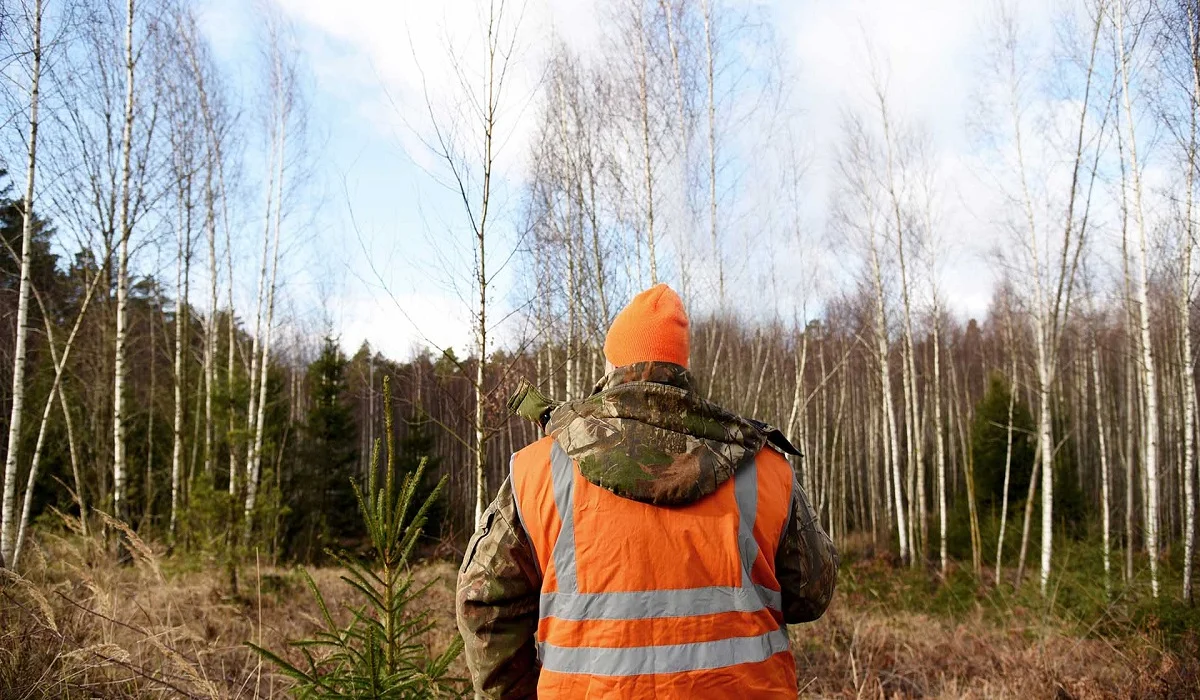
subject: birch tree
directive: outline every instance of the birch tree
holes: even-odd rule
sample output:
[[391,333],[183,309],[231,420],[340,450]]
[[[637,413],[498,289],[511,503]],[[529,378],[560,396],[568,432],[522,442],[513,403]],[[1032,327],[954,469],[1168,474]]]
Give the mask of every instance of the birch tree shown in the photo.
[[883,413],[884,444],[887,457],[885,472],[890,475],[901,558],[906,562],[910,561],[909,531],[906,520],[900,465],[899,446],[892,394],[886,303],[879,237],[880,216],[874,182],[872,178],[874,148],[861,121],[849,114],[846,118],[846,142],[841,159],[840,173],[845,183],[848,198],[853,199],[854,213],[841,215],[857,221],[865,237],[868,273],[873,294],[873,334],[880,386],[880,401]]
[[25,191],[22,209],[22,244],[12,383],[13,389],[4,473],[3,498],[0,520],[0,568],[8,559],[14,559],[17,474],[20,436],[24,413],[25,379],[33,226],[37,156],[39,93],[42,62],[42,30],[43,8],[42,0],[34,0],[29,17],[31,42],[30,61],[29,108]]
[[129,243],[132,232],[131,212],[132,160],[132,147],[135,104],[135,71],[134,40],[135,0],[126,0],[125,61],[124,65],[126,93],[121,142],[121,156],[117,229],[119,240],[116,282],[117,305],[115,343],[113,423],[113,510],[116,517],[121,518],[125,515],[126,467],[125,389],[128,310],[129,266]]
[[[275,19],[268,22],[269,40],[269,82],[271,93],[270,133],[273,175],[268,179],[268,186],[275,188],[273,212],[269,195],[266,213],[267,231],[273,230],[270,252],[270,273],[267,279],[268,251],[264,235],[263,270],[260,280],[260,306],[266,305],[261,320],[261,351],[252,359],[258,370],[251,375],[251,401],[248,417],[252,422],[252,440],[247,457],[243,541],[249,543],[260,478],[267,398],[267,373],[269,368],[276,299],[285,192],[285,175],[288,163],[289,129],[293,127],[297,95],[295,55],[283,44],[284,38]],[[261,288],[266,283],[265,300]]]
[[1007,409],[1006,448],[1000,521],[995,562],[995,582],[998,587],[1002,574],[1002,556],[1007,522],[1013,447],[1014,413],[1018,391],[1017,382],[1018,356],[1014,338],[1010,290],[1005,289],[1005,316],[1004,323],[1008,352],[1010,356],[1009,375],[1009,400]]
[[47,430],[55,401],[60,395],[63,373],[75,344],[76,337],[84,320],[98,283],[101,278],[97,276],[92,281],[86,291],[72,328],[65,342],[61,358],[56,348],[53,328],[45,305],[36,289],[31,290],[38,302],[45,326],[52,363],[54,367],[54,378],[49,392],[45,400],[34,451],[31,460],[16,539],[11,555],[11,565],[13,569],[17,568],[25,539],[42,455],[44,450]]
[[1105,409],[1106,403],[1101,391],[1101,376],[1099,346],[1094,327],[1090,333],[1092,380],[1094,393],[1096,424],[1100,459],[1101,477],[1101,502],[1103,563],[1105,575],[1105,594],[1111,593],[1110,498],[1110,483],[1107,441],[1107,423],[1105,419]]
[[[1062,195],[1065,204],[1049,203],[1050,209],[1062,208],[1061,221],[1045,225],[1039,221],[1039,206],[1030,183],[1033,173],[1029,159],[1027,113],[1030,108],[1031,72],[1021,34],[1011,7],[1000,6],[995,66],[1002,89],[1001,106],[1014,145],[1017,192],[1011,196],[1022,218],[1014,227],[1025,257],[1022,266],[1027,275],[1032,298],[1030,321],[1034,341],[1038,407],[1037,436],[1042,488],[1041,510],[1042,526],[1040,585],[1043,595],[1048,591],[1053,545],[1053,485],[1054,443],[1052,393],[1055,380],[1061,328],[1068,315],[1080,257],[1085,239],[1092,188],[1096,178],[1099,150],[1095,144],[1093,105],[1093,79],[1103,13],[1102,9],[1095,14],[1083,63],[1082,90],[1077,115],[1071,122],[1070,154],[1067,161],[1069,187]],[[1027,540],[1029,527],[1025,527],[1022,539]],[[1018,569],[1023,572],[1024,555]],[[1027,500],[1027,516],[1031,502]]]
[[455,56],[451,55],[459,117],[443,121],[439,116],[427,82],[423,84],[426,109],[430,117],[432,136],[428,143],[437,158],[444,164],[451,190],[457,195],[470,231],[472,269],[470,290],[474,363],[472,385],[473,400],[470,448],[474,486],[474,520],[478,524],[490,499],[487,477],[487,442],[495,430],[489,422],[488,407],[492,399],[489,381],[491,334],[490,298],[495,292],[495,270],[489,266],[489,252],[499,240],[492,214],[498,203],[494,201],[493,184],[499,147],[502,142],[508,96],[524,7],[512,7],[504,0],[490,0],[483,18],[482,55],[483,75],[475,77]]
[[1179,303],[1181,329],[1182,369],[1185,412],[1184,416],[1185,450],[1183,481],[1185,498],[1183,598],[1185,602],[1192,603],[1193,563],[1195,557],[1196,515],[1196,386],[1193,362],[1190,313],[1191,303],[1193,247],[1196,236],[1195,195],[1197,170],[1200,166],[1197,116],[1200,112],[1200,8],[1184,0],[1184,20],[1186,24],[1187,45],[1192,78],[1187,123],[1188,127],[1185,157],[1184,223]]
[[[884,178],[883,187],[887,193],[889,209],[889,228],[894,238],[900,275],[900,286],[902,317],[901,367],[906,435],[910,514],[908,538],[920,550],[926,539],[924,481],[924,463],[919,402],[916,381],[909,274],[905,251],[906,228],[902,187],[899,147],[883,79],[875,72],[872,76],[872,85],[884,141]],[[914,520],[920,522],[919,531],[914,527]],[[915,555],[910,563],[917,564]]]
[[[189,364],[186,341],[190,324],[190,287],[193,241],[198,195],[197,176],[211,171],[212,163],[204,154],[205,142],[203,113],[195,99],[195,88],[189,51],[185,50],[176,67],[175,81],[171,87],[171,177],[174,193],[176,235],[175,266],[175,303],[172,372],[172,389],[173,397],[171,479],[168,539],[173,546],[175,540],[183,487],[184,431]],[[185,31],[191,27],[180,22],[177,29]],[[195,39],[192,34],[184,38],[185,45]]]
[[1138,232],[1138,270],[1136,290],[1139,313],[1139,332],[1141,339],[1141,358],[1140,376],[1145,404],[1143,436],[1143,465],[1147,490],[1146,545],[1150,562],[1152,595],[1157,598],[1159,590],[1158,569],[1159,471],[1158,445],[1159,431],[1158,398],[1154,350],[1151,342],[1148,291],[1148,247],[1143,198],[1142,169],[1139,163],[1134,111],[1130,94],[1130,57],[1127,52],[1125,28],[1126,4],[1124,0],[1117,0],[1112,10],[1120,76],[1120,91],[1122,107],[1125,114],[1125,132],[1117,137],[1127,139],[1128,167],[1132,181],[1134,221]]
[[1181,488],[1184,502],[1182,524],[1184,545],[1182,595],[1184,601],[1190,603],[1192,599],[1194,556],[1195,550],[1196,388],[1190,314],[1193,288],[1193,262],[1196,231],[1195,212],[1198,136],[1197,128],[1200,110],[1200,8],[1187,0],[1156,4],[1162,26],[1159,48],[1152,56],[1160,62],[1157,68],[1162,77],[1161,93],[1153,96],[1167,105],[1158,108],[1158,119],[1175,140],[1175,148],[1172,152],[1183,172],[1182,193],[1172,195],[1180,209],[1176,229],[1179,240],[1175,302],[1177,316],[1180,390],[1182,395],[1182,439]]

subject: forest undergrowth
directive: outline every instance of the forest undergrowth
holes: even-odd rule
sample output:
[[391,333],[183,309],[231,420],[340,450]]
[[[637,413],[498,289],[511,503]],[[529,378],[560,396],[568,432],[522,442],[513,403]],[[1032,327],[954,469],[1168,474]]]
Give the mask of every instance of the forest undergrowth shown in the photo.
[[[1051,598],[1043,601],[1033,580],[1013,591],[1010,574],[998,588],[985,568],[982,584],[967,567],[953,566],[944,580],[934,569],[906,569],[889,553],[852,543],[845,548],[837,595],[828,613],[817,623],[791,629],[802,695],[846,698],[939,697],[1182,698],[1200,696],[1200,611],[1172,601],[1154,602],[1140,590],[1148,576],[1139,572],[1128,587],[1117,580],[1106,598],[1102,580],[1085,562],[1098,557],[1095,546],[1077,542],[1068,555],[1081,560],[1054,582]],[[0,698],[251,698],[284,696],[294,685],[246,644],[285,650],[289,641],[309,637],[322,625],[321,614],[298,569],[278,568],[252,556],[242,565],[240,593],[232,596],[220,562],[163,554],[165,546],[130,538],[131,563],[121,566],[97,536],[53,535],[44,530],[20,579],[8,573],[0,584]],[[430,584],[418,602],[420,610],[431,610],[433,626],[422,638],[432,654],[447,647],[455,637],[453,591],[456,569],[453,561],[435,558],[413,567],[415,582]],[[353,593],[334,567],[308,568],[338,623],[348,622]],[[461,657],[451,669],[451,676],[466,677]]]

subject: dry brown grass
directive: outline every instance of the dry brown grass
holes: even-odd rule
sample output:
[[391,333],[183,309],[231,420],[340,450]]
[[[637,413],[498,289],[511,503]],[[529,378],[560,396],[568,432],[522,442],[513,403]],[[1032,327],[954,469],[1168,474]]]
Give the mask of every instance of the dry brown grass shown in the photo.
[[[226,595],[224,571],[213,563],[163,559],[154,545],[137,551],[133,565],[118,567],[94,539],[42,540],[23,579],[0,579],[0,698],[139,697],[257,698],[282,695],[290,685],[244,646],[250,640],[274,650],[285,650],[287,640],[309,637],[319,625],[313,598],[295,571],[251,564],[241,568],[241,595]],[[1149,634],[1131,634],[1118,639],[1087,638],[1071,634],[1066,626],[1018,612],[1001,623],[980,613],[955,620],[913,612],[884,610],[861,597],[839,595],[823,620],[791,629],[803,695],[847,698],[934,697],[1017,698],[1200,697],[1200,670],[1194,640],[1167,650]],[[421,603],[437,615],[426,641],[434,651],[443,649],[455,633],[452,614],[455,567],[446,561],[419,566],[418,581],[433,581]],[[311,570],[334,612],[341,615],[354,598],[335,569]]]
[[941,698],[1186,698],[1200,695],[1200,668],[1194,655],[1167,652],[1143,638],[1134,637],[1118,641],[1073,637],[1050,625],[1036,629],[1017,621],[1001,627],[979,615],[959,623],[911,612],[855,611],[839,596],[824,617],[814,624],[793,627],[791,633],[801,686],[805,695],[852,698],[928,697]]
[[[287,640],[309,638],[319,626],[319,608],[296,570],[249,564],[241,567],[239,596],[229,596],[225,571],[214,562],[176,562],[154,553],[158,548],[139,542],[131,566],[117,566],[94,539],[74,538],[44,542],[35,552],[23,577],[8,576],[0,581],[0,698],[128,698],[139,697],[252,698],[282,696],[291,685],[245,645],[248,640],[278,652],[287,652]],[[420,566],[413,574],[418,585],[432,581],[421,601],[425,609],[452,612],[455,567],[445,561]],[[358,602],[337,569],[319,568],[309,570],[339,624],[349,621],[348,606]],[[442,651],[456,633],[452,614],[441,613],[424,640],[432,650]]]

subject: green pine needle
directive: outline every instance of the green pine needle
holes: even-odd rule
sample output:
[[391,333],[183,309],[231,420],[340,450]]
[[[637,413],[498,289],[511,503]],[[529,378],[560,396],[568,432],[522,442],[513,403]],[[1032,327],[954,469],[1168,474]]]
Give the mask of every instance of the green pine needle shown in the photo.
[[311,639],[293,640],[288,644],[305,658],[303,664],[297,666],[280,655],[251,643],[249,647],[295,682],[293,693],[298,697],[356,697],[404,700],[437,697],[461,697],[465,691],[464,681],[449,676],[451,666],[464,647],[457,635],[446,649],[432,657],[422,638],[435,627],[427,611],[410,613],[407,606],[420,598],[433,582],[417,586],[410,575],[409,561],[431,508],[446,482],[445,477],[409,518],[425,468],[424,461],[396,487],[391,391],[389,378],[384,379],[386,459],[382,486],[378,483],[379,441],[373,446],[365,494],[357,483],[351,482],[373,553],[370,563],[359,563],[344,553],[328,552],[344,571],[341,577],[359,596],[362,604],[349,608],[351,621],[343,627],[337,624],[318,586],[306,570],[302,574],[319,607],[323,626]]

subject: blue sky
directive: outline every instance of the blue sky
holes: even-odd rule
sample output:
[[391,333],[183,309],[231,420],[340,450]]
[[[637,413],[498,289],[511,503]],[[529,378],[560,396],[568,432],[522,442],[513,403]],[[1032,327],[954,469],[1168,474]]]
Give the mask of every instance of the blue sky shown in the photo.
[[[291,22],[304,57],[310,88],[313,172],[311,191],[324,205],[305,219],[315,232],[288,250],[292,311],[308,316],[320,309],[349,349],[366,340],[389,355],[402,358],[426,343],[464,348],[468,341],[469,247],[461,206],[443,181],[444,173],[422,140],[430,135],[423,83],[441,109],[447,109],[451,73],[446,45],[469,46],[478,23],[480,0],[415,3],[389,0],[266,0]],[[976,170],[978,154],[967,125],[980,74],[979,44],[991,3],[954,0],[730,0],[754,5],[773,22],[806,146],[814,158],[804,182],[804,226],[814,232],[815,247],[797,251],[794,243],[764,241],[784,278],[795,269],[786,256],[794,255],[833,286],[845,275],[836,246],[828,246],[822,235],[840,116],[845,109],[866,106],[870,53],[889,75],[888,88],[901,117],[920,122],[931,137],[943,183],[943,234],[951,252],[943,266],[941,286],[954,311],[961,315],[983,314],[994,281],[983,258],[998,239],[985,205],[992,184]],[[525,147],[532,131],[533,109],[525,108],[550,29],[584,54],[597,46],[600,15],[593,1],[528,0],[508,119],[512,127],[500,157],[499,247],[511,247],[517,226]],[[257,54],[257,15],[245,0],[204,0],[202,22],[220,60],[248,90]],[[1050,13],[1045,2],[1018,2],[1023,22],[1045,34]],[[499,278],[498,306],[511,307],[512,268]],[[749,271],[744,287],[760,283]]]

